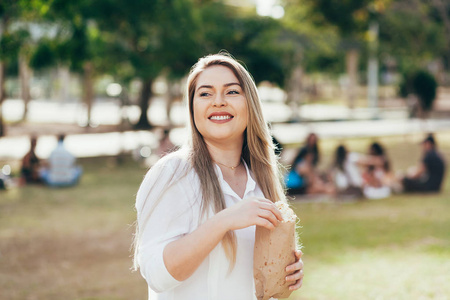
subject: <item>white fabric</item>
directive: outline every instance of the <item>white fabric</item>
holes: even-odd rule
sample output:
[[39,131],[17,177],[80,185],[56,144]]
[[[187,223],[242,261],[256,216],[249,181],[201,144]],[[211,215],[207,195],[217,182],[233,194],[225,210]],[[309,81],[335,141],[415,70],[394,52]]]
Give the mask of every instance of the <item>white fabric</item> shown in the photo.
[[65,149],[62,142],[58,142],[57,146],[52,152],[48,160],[50,165],[49,172],[49,181],[55,183],[67,183],[72,182],[77,175],[77,171],[75,166],[76,158],[69,152]]
[[[388,185],[383,185],[379,187],[377,187],[366,185],[363,189],[363,193],[366,198],[371,199],[383,199],[389,197],[391,194],[391,189]],[[379,168],[374,171],[374,172],[375,177],[381,182],[383,182],[383,178],[386,176],[384,172],[384,171]]]
[[[195,171],[189,168],[185,159],[174,155],[169,155],[160,160],[147,174],[138,192],[136,202],[139,229],[141,238],[138,247],[139,251],[138,258],[142,275],[146,280],[149,286],[149,300],[200,300],[204,299],[215,300],[247,300],[256,299],[254,295],[253,268],[254,226],[235,231],[238,241],[236,264],[232,272],[228,274],[229,268],[229,262],[225,255],[221,243],[214,249],[193,274],[187,280],[180,282],[173,278],[166,268],[163,259],[163,250],[167,244],[195,230],[202,221],[200,217],[201,196],[199,179]],[[223,179],[220,169],[216,164],[216,172],[223,191],[227,208],[242,200]],[[243,199],[253,196],[263,197],[263,193],[257,185],[246,165],[248,178]]]
[[369,186],[365,186],[363,189],[363,193],[366,198],[369,199],[383,199],[389,197],[391,194],[391,189],[387,186],[375,187]]
[[353,152],[349,152],[347,156],[343,166],[345,171],[337,170],[335,176],[335,184],[339,190],[344,190],[350,186],[357,187],[362,187],[362,179],[361,174],[357,165],[358,160],[360,159],[360,154]]

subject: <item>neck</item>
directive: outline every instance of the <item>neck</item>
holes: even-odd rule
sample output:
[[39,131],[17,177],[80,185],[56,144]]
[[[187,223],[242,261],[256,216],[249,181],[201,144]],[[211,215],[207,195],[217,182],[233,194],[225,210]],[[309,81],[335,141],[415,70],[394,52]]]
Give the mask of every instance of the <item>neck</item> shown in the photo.
[[235,167],[239,165],[241,161],[242,150],[243,142],[239,143],[231,144],[227,145],[211,143],[210,142],[206,142],[207,147],[213,161],[219,164],[220,167],[226,166],[231,169],[231,167]]

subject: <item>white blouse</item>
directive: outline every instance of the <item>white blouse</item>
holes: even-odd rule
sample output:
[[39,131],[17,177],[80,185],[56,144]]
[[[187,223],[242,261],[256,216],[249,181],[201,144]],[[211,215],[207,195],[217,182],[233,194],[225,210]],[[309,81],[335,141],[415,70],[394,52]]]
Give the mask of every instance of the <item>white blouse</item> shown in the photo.
[[357,164],[359,159],[361,158],[361,155],[355,152],[349,152],[345,160],[343,165],[344,171],[338,169],[335,175],[335,184],[339,190],[344,190],[350,186],[358,187],[362,187],[362,177]]
[[[201,300],[205,299],[214,300],[251,300],[256,299],[253,277],[253,256],[255,232],[255,226],[235,231],[237,239],[237,251],[236,264],[233,270],[229,273],[229,262],[226,256],[221,243],[216,246],[193,274],[183,282],[178,281],[172,277],[166,268],[163,259],[163,252],[166,245],[195,230],[206,218],[202,221],[200,215],[201,195],[199,178],[194,170],[190,168],[185,158],[175,155],[169,155],[160,160],[156,165],[151,168],[145,177],[137,194],[136,205],[140,239],[137,256],[142,276],[146,279],[149,287],[149,300]],[[216,171],[223,193],[228,208],[242,200],[231,188],[223,178],[220,168],[216,165]],[[254,180],[248,168],[244,163],[247,170],[247,181],[245,193],[243,199],[250,197],[264,197],[261,190]],[[209,215],[213,215],[212,210]]]

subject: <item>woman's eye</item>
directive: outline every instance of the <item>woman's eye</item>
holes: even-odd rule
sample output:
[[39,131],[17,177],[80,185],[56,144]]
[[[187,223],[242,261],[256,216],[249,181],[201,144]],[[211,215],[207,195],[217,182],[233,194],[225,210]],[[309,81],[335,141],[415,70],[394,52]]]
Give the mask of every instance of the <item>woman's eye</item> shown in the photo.
[[209,96],[209,93],[205,92],[201,92],[203,93],[200,93],[200,97],[204,97]]
[[227,93],[229,94],[238,94],[240,93],[236,90],[232,90]]

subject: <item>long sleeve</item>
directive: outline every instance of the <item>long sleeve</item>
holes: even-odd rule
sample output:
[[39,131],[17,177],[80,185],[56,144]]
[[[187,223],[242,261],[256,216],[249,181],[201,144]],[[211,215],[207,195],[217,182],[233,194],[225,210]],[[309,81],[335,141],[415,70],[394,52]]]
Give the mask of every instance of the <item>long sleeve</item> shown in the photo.
[[180,180],[180,168],[173,165],[178,161],[170,160],[166,160],[154,166],[147,174],[142,183],[137,195],[136,202],[139,238],[138,246],[138,262],[142,275],[146,280],[152,290],[159,293],[169,290],[181,284],[181,282],[176,280],[168,271],[164,263],[163,256],[163,252],[166,245],[171,242],[178,239],[192,230],[194,207],[190,196],[182,186],[186,180]]

